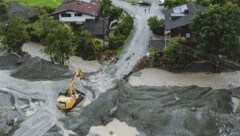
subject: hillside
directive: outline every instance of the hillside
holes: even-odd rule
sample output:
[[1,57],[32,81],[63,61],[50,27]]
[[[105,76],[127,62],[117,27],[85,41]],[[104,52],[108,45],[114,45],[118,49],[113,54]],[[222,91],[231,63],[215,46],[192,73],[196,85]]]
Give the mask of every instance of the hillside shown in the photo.
[[36,7],[47,6],[54,8],[56,7],[60,4],[61,4],[63,0],[4,0],[4,2],[10,2],[15,1],[27,4],[27,5]]

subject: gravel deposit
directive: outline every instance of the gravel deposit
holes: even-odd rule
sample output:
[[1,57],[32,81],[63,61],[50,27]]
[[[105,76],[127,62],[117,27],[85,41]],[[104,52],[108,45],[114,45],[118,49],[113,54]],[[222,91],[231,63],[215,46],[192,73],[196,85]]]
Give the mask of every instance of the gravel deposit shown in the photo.
[[18,78],[29,80],[60,80],[60,79],[72,77],[73,73],[66,67],[59,65],[57,65],[45,60],[38,57],[33,57],[35,58],[30,58],[11,74],[11,76]]
[[22,62],[24,59],[13,54],[6,54],[8,55],[0,56],[0,69],[4,70],[8,69],[12,69],[17,68],[18,65],[17,64],[18,62]]
[[[190,86],[186,87],[176,87],[164,88],[146,87],[136,88],[124,87],[117,89],[110,90],[103,94],[96,100],[86,107],[77,115],[72,116],[69,114],[69,118],[62,120],[68,129],[73,130],[79,135],[87,135],[91,126],[97,126],[111,122],[115,118],[125,122],[129,125],[137,128],[143,135],[152,136],[160,135],[163,136],[185,136],[222,135],[232,135],[237,136],[240,132],[240,125],[238,116],[232,112],[231,99],[232,95],[232,91],[223,90],[213,90],[210,88],[202,88],[194,86]],[[116,113],[110,115],[111,110],[115,107],[117,107]],[[240,89],[235,89],[235,91],[240,91]]]
[[57,65],[50,62],[46,60],[42,59],[38,57],[33,57],[33,58],[29,56],[21,57],[19,57],[13,54],[8,54],[4,56],[0,56],[0,69],[4,70],[13,69],[15,70],[11,73],[11,76],[21,79],[32,80],[30,81],[45,80],[60,80],[65,78],[69,78],[73,76],[73,72],[72,72],[66,67],[61,65]]
[[0,135],[6,136],[4,135],[10,135],[17,129],[17,125],[20,123],[23,118],[23,117],[15,107],[14,103],[14,96],[7,93],[3,93],[0,89]]

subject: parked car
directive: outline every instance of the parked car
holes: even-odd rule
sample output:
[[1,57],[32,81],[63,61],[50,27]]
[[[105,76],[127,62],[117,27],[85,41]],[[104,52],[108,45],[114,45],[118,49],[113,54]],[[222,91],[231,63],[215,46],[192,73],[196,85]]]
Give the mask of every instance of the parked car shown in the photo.
[[142,6],[151,6],[151,1],[145,0],[141,0],[143,1],[139,1],[139,5]]
[[163,5],[165,0],[159,0],[159,5]]

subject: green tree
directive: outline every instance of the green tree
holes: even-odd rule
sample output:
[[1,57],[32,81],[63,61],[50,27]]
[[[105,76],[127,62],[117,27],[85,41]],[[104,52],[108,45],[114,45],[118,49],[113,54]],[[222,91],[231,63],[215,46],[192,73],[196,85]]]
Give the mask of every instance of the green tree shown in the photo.
[[118,28],[114,31],[114,35],[111,35],[109,38],[109,44],[111,49],[117,49],[123,45],[125,40],[131,31],[133,27],[133,18],[129,15],[127,15],[122,17],[120,22],[117,27]]
[[1,25],[1,29],[0,34],[2,37],[1,43],[2,43],[5,48],[8,52],[14,52],[21,55],[22,53],[22,49],[23,43],[24,43],[29,40],[30,40],[30,38],[27,32],[27,28],[25,23],[20,17],[16,16],[12,16],[9,20],[6,21],[6,24]]
[[227,3],[227,0],[211,0],[211,3],[214,4],[218,4],[222,5]]
[[196,0],[196,4],[197,3],[203,6],[208,6],[212,3],[211,2],[210,0]]
[[100,5],[100,10],[103,16],[108,16],[111,11],[111,5],[112,1],[110,0],[101,0],[100,4],[101,6]]
[[6,22],[4,21],[8,20],[8,14],[6,5],[2,4],[0,4],[0,22]]
[[133,27],[133,18],[129,15],[125,15],[127,16],[122,17],[122,19],[120,23],[119,23],[117,27],[117,31],[121,32],[119,33],[125,36],[128,36]]
[[84,59],[89,59],[94,58],[96,49],[95,48],[92,41],[91,34],[91,33],[85,30],[84,30],[80,32],[76,32],[75,35],[74,41],[76,48],[76,55],[80,56]]
[[164,35],[164,19],[159,20],[158,21],[157,16],[152,16],[154,17],[150,17],[148,20],[148,24],[150,28],[153,32],[154,34],[163,35]]
[[43,40],[43,44],[45,45],[44,52],[50,56],[51,61],[61,64],[64,64],[66,60],[68,60],[70,55],[73,55],[75,48],[74,49],[73,36],[74,36],[71,27],[68,25],[59,23],[50,29],[46,36]]
[[170,8],[181,5],[185,4],[189,2],[191,2],[191,0],[165,0],[164,5],[164,7],[169,8]]
[[193,57],[189,56],[184,48],[183,45],[180,44],[180,38],[174,38],[172,39],[168,42],[166,47],[164,49],[164,58],[166,58],[171,65],[175,68],[184,68],[191,60],[192,62]]
[[238,5],[239,7],[240,3],[240,0],[231,0],[231,2]]
[[45,38],[52,28],[59,24],[59,22],[55,20],[51,17],[49,17],[45,15],[39,17],[41,18],[35,22],[31,27],[32,31],[30,33],[31,39],[35,41],[40,41],[40,42]]
[[109,16],[109,22],[110,22],[116,19],[118,20],[123,11],[123,9],[118,7],[112,6],[111,5]]
[[120,34],[118,35],[114,35],[109,37],[109,42],[111,50],[112,49],[117,49],[122,46],[123,46],[125,40],[125,36],[124,36]]
[[226,4],[221,6],[219,5],[211,5],[203,12],[198,12],[193,19],[192,29],[193,35],[194,38],[197,44],[197,51],[201,53],[201,52],[205,52],[216,55],[221,54],[221,55],[225,55],[229,57],[234,58],[240,53],[240,42],[239,38],[240,34],[240,9],[238,6],[231,4]]
[[98,39],[97,38],[93,38],[92,41],[92,42],[94,49],[95,54],[97,54],[102,51],[103,47],[103,46],[102,42]]
[[4,4],[0,4],[0,15],[6,14],[7,13],[7,9],[5,5]]

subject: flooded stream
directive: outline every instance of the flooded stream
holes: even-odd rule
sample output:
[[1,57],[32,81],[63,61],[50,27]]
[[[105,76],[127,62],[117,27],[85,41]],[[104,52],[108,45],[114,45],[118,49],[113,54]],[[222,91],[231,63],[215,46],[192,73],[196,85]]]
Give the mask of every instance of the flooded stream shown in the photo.
[[[90,76],[88,80],[77,81],[76,88],[86,93],[86,100],[72,111],[67,113],[57,109],[55,101],[59,92],[64,92],[71,79],[66,77],[58,80],[53,80],[41,79],[41,73],[37,73],[34,68],[26,67],[26,69],[39,74],[38,81],[20,79],[21,77],[15,78],[9,75],[15,71],[10,65],[7,70],[0,70],[0,135],[29,136],[75,135],[84,136],[93,133],[97,133],[100,135],[121,135],[117,129],[123,128],[129,136],[138,134],[141,135],[161,136],[168,135],[225,135],[227,134],[236,135],[240,134],[240,125],[238,115],[233,113],[232,100],[233,90],[213,90],[210,88],[202,88],[194,86],[181,87],[166,87],[163,78],[160,87],[133,87],[123,84],[119,87],[115,88],[121,79],[132,71],[133,66],[145,55],[151,35],[152,35],[148,27],[147,22],[148,17],[156,15],[160,18],[162,17],[161,7],[159,7],[156,0],[154,0],[149,14],[144,12],[145,7],[133,6],[123,1],[113,0],[113,4],[123,8],[135,17],[135,26],[131,34],[129,41],[125,43],[125,47],[117,62],[106,66]],[[233,87],[237,87],[239,80],[235,78]],[[117,110],[111,116],[110,113],[113,108]],[[224,84],[225,80],[219,80],[219,85]],[[206,78],[214,78],[213,74]],[[193,75],[192,80],[198,80]],[[209,83],[204,87],[211,87]],[[48,70],[37,69],[43,72]],[[77,58],[72,59],[78,63]],[[188,85],[192,85],[189,79]],[[169,84],[169,86],[173,86],[176,84]],[[230,74],[228,82],[232,75]],[[151,80],[159,80],[155,78]],[[237,103],[237,99],[233,99]],[[90,69],[93,71],[97,69]],[[98,65],[93,66],[98,67]]]

